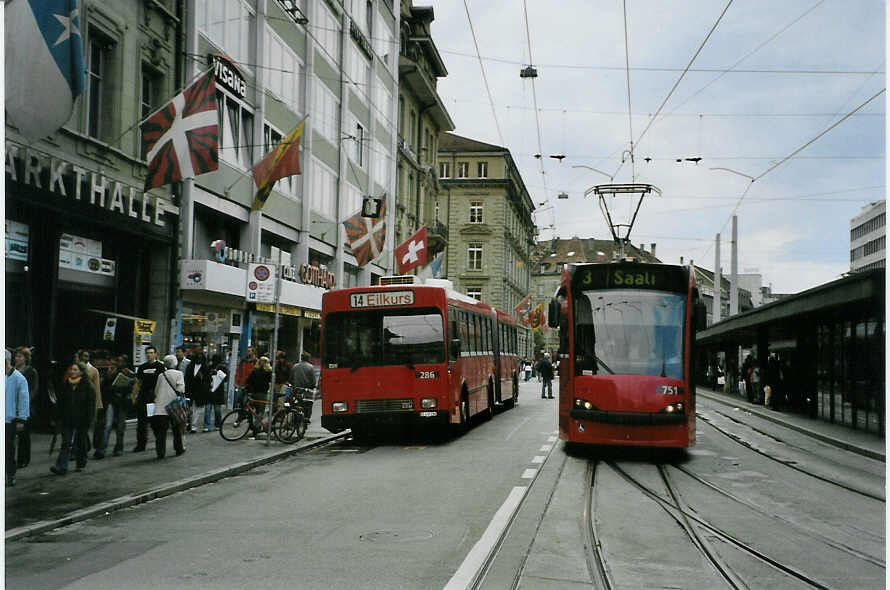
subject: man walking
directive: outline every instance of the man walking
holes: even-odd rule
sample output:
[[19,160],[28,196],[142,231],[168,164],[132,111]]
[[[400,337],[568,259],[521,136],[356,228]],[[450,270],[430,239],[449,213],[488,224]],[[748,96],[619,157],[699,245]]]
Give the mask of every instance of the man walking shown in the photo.
[[[552,389],[552,381],[554,372],[553,367],[550,361],[550,352],[545,352],[543,358],[538,362],[537,371],[542,381],[542,399],[548,398],[553,400]],[[544,395],[546,391],[548,395]]]
[[5,381],[6,402],[6,485],[12,487],[16,485],[15,473],[16,475],[17,459],[15,449],[16,434],[24,429],[25,423],[30,415],[30,399],[27,381],[23,375],[12,366],[12,353],[6,349],[5,358],[6,382]]
[[136,405],[137,415],[137,443],[132,452],[140,452],[145,451],[147,442],[149,424],[146,405],[154,402],[155,394],[155,387],[159,376],[164,370],[164,366],[158,359],[157,349],[153,346],[148,346],[145,351],[147,361],[138,367],[136,382],[131,396]]

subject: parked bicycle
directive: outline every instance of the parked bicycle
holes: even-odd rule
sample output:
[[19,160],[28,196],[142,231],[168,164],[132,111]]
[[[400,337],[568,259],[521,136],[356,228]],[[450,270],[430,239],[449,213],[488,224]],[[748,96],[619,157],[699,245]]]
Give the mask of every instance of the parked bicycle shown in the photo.
[[[223,439],[229,441],[235,441],[243,438],[251,431],[255,434],[268,431],[268,412],[264,406],[267,404],[266,400],[247,397],[242,407],[234,409],[224,416],[219,427],[220,434]],[[278,411],[272,418],[274,424]]]

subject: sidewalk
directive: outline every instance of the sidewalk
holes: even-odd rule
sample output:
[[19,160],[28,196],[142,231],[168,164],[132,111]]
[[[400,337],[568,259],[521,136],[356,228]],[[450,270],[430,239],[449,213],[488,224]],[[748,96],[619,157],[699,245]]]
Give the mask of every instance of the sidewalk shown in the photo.
[[5,513],[6,541],[41,533],[52,529],[234,475],[341,437],[346,434],[333,435],[320,427],[320,416],[313,412],[313,418],[304,438],[295,444],[283,444],[275,440],[267,447],[265,440],[243,440],[231,442],[223,440],[217,431],[184,435],[185,454],[177,458],[172,448],[172,437],[168,431],[166,459],[156,459],[153,435],[149,429],[147,451],[131,453],[136,441],[136,420],[128,422],[123,456],[113,457],[110,453],[100,460],[90,459],[84,471],[76,472],[73,461],[66,476],[53,475],[49,469],[58,456],[58,441],[52,456],[48,454],[52,435],[32,433],[32,454],[29,466],[16,472],[17,486],[5,488]]
[[702,397],[728,406],[741,408],[754,415],[807,435],[826,443],[886,463],[886,447],[884,438],[877,434],[855,429],[850,427],[831,423],[817,418],[812,418],[804,414],[773,410],[765,406],[751,403],[737,394],[728,394],[697,385],[696,392]]

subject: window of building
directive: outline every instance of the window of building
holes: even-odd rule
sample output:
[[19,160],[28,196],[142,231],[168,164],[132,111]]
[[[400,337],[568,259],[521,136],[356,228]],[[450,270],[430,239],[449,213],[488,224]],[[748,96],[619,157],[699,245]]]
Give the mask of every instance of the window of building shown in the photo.
[[481,287],[471,287],[467,286],[467,294],[468,296],[480,301],[482,300],[482,291]]
[[483,205],[482,201],[471,201],[469,211],[469,223],[483,223]]
[[264,87],[283,102],[290,110],[296,113],[303,113],[303,64],[296,54],[270,27],[265,26],[265,68],[263,69]]
[[[140,120],[144,120],[159,106],[158,101],[164,98],[162,95],[162,85],[163,77],[155,70],[150,66],[146,64],[142,64],[140,102]],[[141,158],[145,158],[147,152],[142,133],[138,134],[140,145],[139,153]]]
[[481,161],[477,163],[477,176],[480,178],[488,178],[488,162]]
[[410,110],[409,121],[409,129],[408,144],[413,150],[415,147],[416,136],[417,126],[417,116],[416,112],[413,108]]
[[358,86],[357,91],[360,96],[367,96],[370,92],[370,62],[354,41],[349,43],[347,59],[347,73],[352,82]]
[[346,213],[346,215],[350,215],[362,208],[362,191],[350,182],[345,182],[343,189],[344,193],[343,200],[343,209]]
[[468,257],[467,266],[468,270],[482,270],[482,266],[483,244],[480,242],[469,242],[467,251]]
[[439,178],[446,179],[451,177],[450,170],[450,162],[440,162],[439,169]]
[[339,145],[339,101],[326,84],[316,77],[313,81],[313,127],[323,137],[335,146]]
[[243,0],[197,0],[195,17],[198,29],[203,34],[241,66],[248,66],[254,63],[253,54],[254,44],[252,39],[254,14],[248,3]]
[[380,186],[385,188],[389,187],[392,158],[389,146],[384,144],[379,139],[374,138],[373,143],[374,147],[373,170],[373,180]]
[[400,95],[399,97],[398,128],[398,132],[400,137],[404,134],[404,97]]
[[229,163],[246,169],[253,166],[253,114],[243,106],[241,102],[224,92],[217,90],[217,101],[219,132],[218,145],[219,158]]
[[357,122],[355,126],[354,143],[353,158],[356,164],[360,167],[364,167],[364,150],[365,134],[363,126]]
[[335,172],[313,156],[311,165],[313,166],[311,175],[312,181],[312,190],[310,198],[310,206],[312,210],[330,219],[336,219],[336,207],[338,198],[337,191],[337,176]]
[[341,32],[341,25],[339,17],[335,16],[325,0],[317,0],[317,4],[315,14],[316,25],[314,29],[314,33],[325,52],[328,59],[334,64],[339,64]]
[[458,162],[458,178],[468,178],[468,174],[469,164],[468,162]]
[[105,139],[107,135],[103,121],[109,119],[104,116],[105,106],[108,101],[110,61],[114,44],[107,38],[102,35],[91,30],[89,39],[86,69],[86,121],[85,130],[88,135],[97,139]]

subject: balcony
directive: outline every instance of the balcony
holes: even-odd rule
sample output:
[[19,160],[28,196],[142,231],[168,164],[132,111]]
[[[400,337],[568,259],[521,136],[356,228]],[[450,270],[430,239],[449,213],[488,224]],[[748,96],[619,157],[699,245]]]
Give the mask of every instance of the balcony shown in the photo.
[[447,246],[448,238],[448,227],[444,224],[437,220],[426,221],[428,245],[430,252],[437,252],[441,251]]

